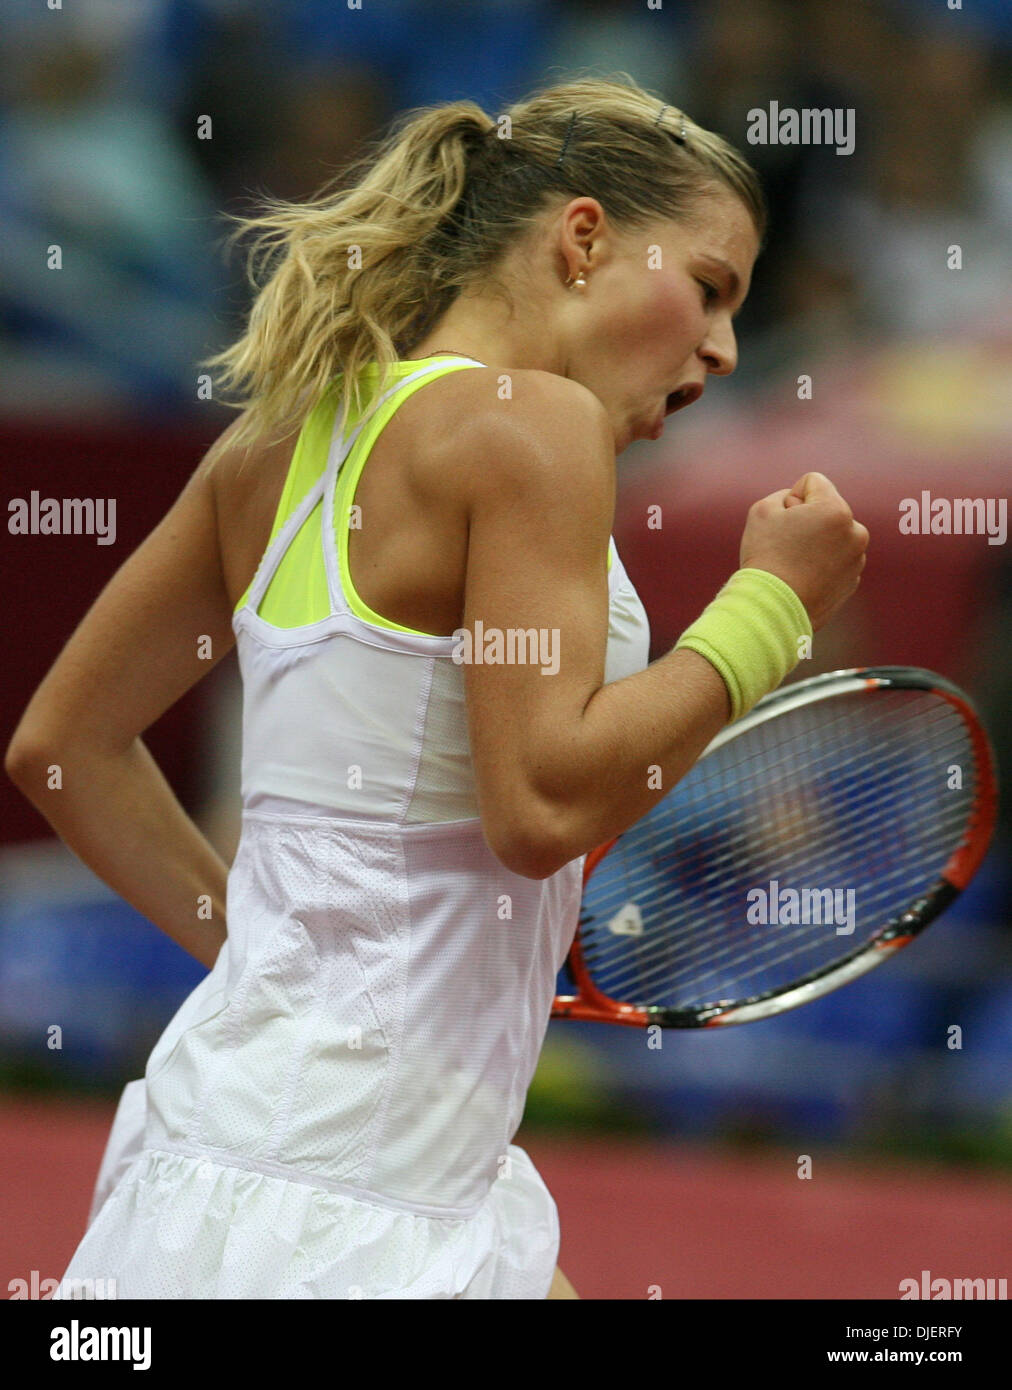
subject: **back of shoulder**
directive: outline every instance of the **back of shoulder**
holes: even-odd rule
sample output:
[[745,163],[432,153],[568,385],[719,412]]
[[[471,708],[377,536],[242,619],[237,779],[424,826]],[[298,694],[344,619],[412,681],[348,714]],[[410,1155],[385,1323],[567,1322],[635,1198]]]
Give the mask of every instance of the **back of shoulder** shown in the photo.
[[473,497],[489,486],[500,492],[512,486],[556,486],[564,493],[571,487],[613,490],[615,467],[614,437],[611,423],[602,402],[582,384],[546,371],[525,368],[504,373],[490,367],[454,373],[457,389],[450,407],[446,445],[451,466],[460,465],[468,484],[466,489]]
[[251,494],[261,494],[276,499],[291,462],[298,436],[298,430],[266,432],[245,446],[232,445],[231,440],[247,411],[242,413],[224,431],[214,445],[216,456],[209,465],[206,455],[197,471],[209,480],[218,501],[227,503],[228,507],[250,501]]

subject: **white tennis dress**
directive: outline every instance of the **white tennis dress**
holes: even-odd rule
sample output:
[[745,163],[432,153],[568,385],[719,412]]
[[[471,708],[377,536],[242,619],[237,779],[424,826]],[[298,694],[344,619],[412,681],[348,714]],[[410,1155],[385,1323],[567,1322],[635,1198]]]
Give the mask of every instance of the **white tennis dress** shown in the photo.
[[[228,937],[213,969],[182,1004],[151,1053],[144,1078],[126,1086],[101,1167],[89,1227],[64,1277],[115,1279],[119,1298],[545,1298],[557,1260],[559,1232],[555,1203],[527,1155],[512,1143],[548,1024],[556,979],[575,930],[582,878],[582,858],[537,882],[503,868],[483,839],[469,754],[463,674],[452,637],[415,633],[371,611],[353,589],[347,563],[355,484],[379,431],[410,393],[449,371],[483,367],[472,359],[439,357],[403,363],[374,420],[336,431],[337,384],[314,409],[300,433],[268,548],[233,620],[243,685],[242,834],[226,888]],[[648,620],[611,541],[607,682],[642,669],[648,661]]]

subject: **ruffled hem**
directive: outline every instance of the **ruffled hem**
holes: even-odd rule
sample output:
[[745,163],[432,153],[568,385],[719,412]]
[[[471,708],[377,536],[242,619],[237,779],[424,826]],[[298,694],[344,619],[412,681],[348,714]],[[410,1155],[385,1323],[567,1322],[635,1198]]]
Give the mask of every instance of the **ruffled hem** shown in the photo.
[[431,1217],[203,1157],[150,1148],[135,1157],[100,1207],[63,1278],[116,1280],[116,1298],[217,1299],[276,1298],[376,1299],[504,1298],[545,1299],[557,1260],[559,1237],[556,1205],[526,1152],[511,1144],[508,1164],[475,1214],[466,1218]]

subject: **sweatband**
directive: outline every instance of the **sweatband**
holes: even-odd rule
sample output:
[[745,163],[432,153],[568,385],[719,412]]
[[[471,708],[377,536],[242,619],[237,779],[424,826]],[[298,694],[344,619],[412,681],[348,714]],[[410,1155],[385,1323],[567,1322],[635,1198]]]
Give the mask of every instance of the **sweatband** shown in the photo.
[[763,696],[773,691],[801,659],[801,637],[812,638],[812,627],[804,605],[790,586],[776,575],[760,569],[746,568],[736,571],[696,621],[681,635],[674,649],[689,648],[709,661],[723,678],[730,697],[733,721],[749,711]]

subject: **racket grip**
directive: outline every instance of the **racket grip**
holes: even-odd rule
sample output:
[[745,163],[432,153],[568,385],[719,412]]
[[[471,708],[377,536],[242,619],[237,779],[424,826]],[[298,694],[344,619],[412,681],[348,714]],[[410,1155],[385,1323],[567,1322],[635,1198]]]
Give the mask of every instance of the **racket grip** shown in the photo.
[[813,631],[806,609],[794,591],[782,579],[764,570],[746,568],[736,571],[696,621],[680,636],[675,649],[689,648],[709,661],[723,678],[730,698],[733,721],[748,712],[761,698],[776,688],[801,659],[803,637],[811,641]]

